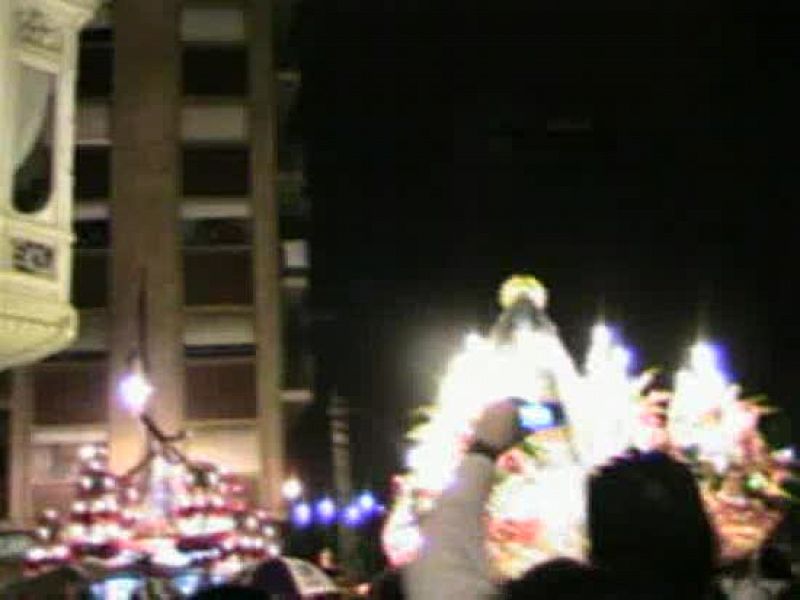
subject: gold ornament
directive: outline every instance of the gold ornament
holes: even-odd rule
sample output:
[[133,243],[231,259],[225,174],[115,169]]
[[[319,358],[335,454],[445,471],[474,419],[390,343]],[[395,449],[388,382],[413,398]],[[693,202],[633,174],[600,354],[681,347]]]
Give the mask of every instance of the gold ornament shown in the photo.
[[536,307],[543,310],[547,305],[548,293],[546,288],[538,279],[530,275],[513,275],[506,280],[501,286],[498,293],[498,301],[502,309],[506,310],[522,297],[526,297],[531,300]]

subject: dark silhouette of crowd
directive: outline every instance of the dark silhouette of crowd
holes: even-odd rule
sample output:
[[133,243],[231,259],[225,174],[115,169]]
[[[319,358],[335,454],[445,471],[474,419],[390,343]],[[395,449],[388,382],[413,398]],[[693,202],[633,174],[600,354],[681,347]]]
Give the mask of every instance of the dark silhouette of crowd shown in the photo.
[[[631,452],[596,470],[589,478],[587,494],[588,560],[584,562],[563,558],[541,564],[516,580],[499,585],[493,578],[485,553],[482,512],[491,489],[495,458],[521,439],[516,404],[503,401],[488,409],[476,426],[476,441],[463,459],[455,484],[442,495],[435,510],[421,523],[425,541],[420,557],[402,570],[387,570],[372,581],[368,598],[379,600],[736,600],[740,597],[726,596],[718,584],[718,546],[713,529],[704,508],[695,479],[687,466],[662,453]],[[792,576],[788,560],[779,553],[764,553],[762,570],[771,570],[788,582]],[[196,598],[256,598],[251,589],[231,587],[207,590]],[[746,597],[782,600],[793,598],[798,591],[796,585],[775,594]]]

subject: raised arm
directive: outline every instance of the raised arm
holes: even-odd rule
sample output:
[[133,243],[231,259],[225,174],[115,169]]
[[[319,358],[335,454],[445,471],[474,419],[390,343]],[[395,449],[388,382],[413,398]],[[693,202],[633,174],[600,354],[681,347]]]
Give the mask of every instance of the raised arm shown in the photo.
[[405,578],[406,591],[410,600],[486,600],[496,598],[500,592],[493,581],[485,547],[484,508],[492,488],[495,458],[521,438],[516,408],[512,402],[504,401],[488,409],[476,426],[475,435],[476,440],[459,467],[454,483],[438,500],[436,507],[422,523],[423,547],[420,557],[407,568]]

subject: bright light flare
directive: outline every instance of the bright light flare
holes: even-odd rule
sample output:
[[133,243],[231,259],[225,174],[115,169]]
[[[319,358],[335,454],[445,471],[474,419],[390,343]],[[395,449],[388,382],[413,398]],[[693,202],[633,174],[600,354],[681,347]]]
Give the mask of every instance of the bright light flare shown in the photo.
[[689,349],[688,365],[676,374],[674,395],[669,407],[669,428],[671,436],[680,447],[697,447],[702,458],[712,464],[720,472],[726,469],[731,460],[737,459],[737,442],[741,434],[752,422],[738,401],[738,388],[730,384],[728,376],[720,367],[721,353],[717,347],[702,340]]
[[78,453],[79,458],[82,462],[86,462],[90,461],[94,459],[98,456],[99,450],[96,445],[91,444],[87,444],[80,447]]
[[372,493],[368,491],[364,491],[358,498],[357,503],[361,510],[365,512],[370,513],[377,509],[377,504],[376,499]]
[[720,352],[718,348],[708,342],[700,341],[693,346],[690,350],[690,367],[693,371],[709,373],[715,372],[722,375],[720,364]]
[[291,477],[285,481],[282,487],[282,492],[283,496],[287,501],[292,502],[298,499],[302,495],[303,489],[302,483],[295,477]]
[[596,346],[603,347],[610,346],[614,337],[611,329],[604,323],[597,323],[592,329],[592,344]]
[[144,412],[148,401],[154,390],[154,388],[141,372],[135,371],[125,376],[120,382],[118,387],[120,399],[127,410],[133,414],[140,415]]
[[787,447],[776,451],[773,453],[773,457],[777,462],[781,463],[790,464],[796,462],[796,453],[794,447]]

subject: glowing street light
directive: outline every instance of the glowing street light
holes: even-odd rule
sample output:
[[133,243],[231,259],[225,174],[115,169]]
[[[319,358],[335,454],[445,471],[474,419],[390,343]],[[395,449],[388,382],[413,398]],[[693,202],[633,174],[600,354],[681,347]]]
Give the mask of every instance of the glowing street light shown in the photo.
[[294,525],[301,528],[308,526],[311,523],[313,516],[311,507],[307,503],[303,502],[303,503],[298,504],[292,509],[291,518]]
[[282,487],[282,492],[283,496],[287,501],[292,502],[296,501],[302,495],[303,489],[302,483],[295,477],[291,477],[285,481]]
[[331,498],[325,497],[318,502],[316,508],[317,516],[320,523],[324,525],[328,525],[334,521],[336,517],[336,505]]
[[343,520],[346,525],[350,527],[356,527],[360,525],[362,520],[363,514],[359,506],[355,504],[351,504],[344,509]]
[[372,493],[368,491],[364,491],[358,498],[357,502],[360,509],[366,513],[370,513],[376,509],[377,505],[376,499]]
[[145,375],[140,358],[134,358],[131,370],[119,383],[118,388],[119,396],[126,409],[133,414],[141,416],[144,412],[148,401],[154,390],[154,389]]

